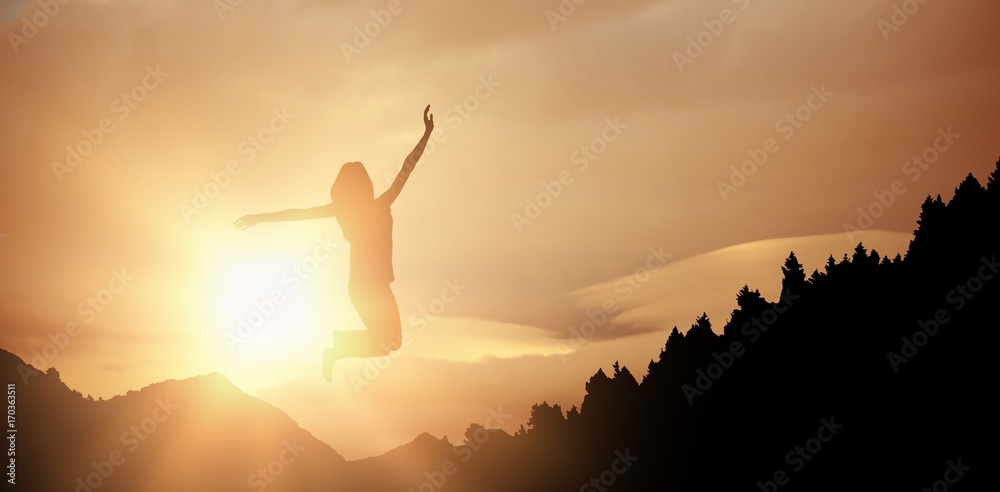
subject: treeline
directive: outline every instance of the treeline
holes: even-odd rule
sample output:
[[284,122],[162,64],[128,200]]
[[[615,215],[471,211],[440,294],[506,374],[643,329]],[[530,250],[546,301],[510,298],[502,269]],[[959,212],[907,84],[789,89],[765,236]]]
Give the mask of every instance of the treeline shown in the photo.
[[610,376],[600,369],[587,383],[583,405],[567,409],[544,402],[533,406],[528,426],[483,453],[454,478],[471,490],[783,490],[843,490],[856,487],[913,490],[958,480],[969,490],[985,482],[987,433],[993,423],[988,384],[995,374],[991,332],[997,325],[1000,188],[1000,161],[985,187],[971,173],[958,187],[950,203],[929,196],[923,204],[915,234],[905,257],[888,258],[859,244],[852,255],[829,259],[824,268],[807,274],[793,252],[784,260],[781,298],[768,299],[746,286],[736,294],[737,306],[718,335],[704,314],[684,334],[674,326],[657,360],[651,361],[641,381],[616,362]]

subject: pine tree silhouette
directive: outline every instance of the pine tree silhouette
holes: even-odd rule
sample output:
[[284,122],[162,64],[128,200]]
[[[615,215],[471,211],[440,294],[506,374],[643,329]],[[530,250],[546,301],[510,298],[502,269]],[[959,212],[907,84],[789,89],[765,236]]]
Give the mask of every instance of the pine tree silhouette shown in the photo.
[[998,181],[1000,181],[1000,159],[997,160],[996,165],[994,170],[988,179],[987,190],[991,192],[998,192]]
[[782,290],[791,289],[799,291],[806,285],[806,278],[804,269],[795,255],[794,251],[791,251],[782,268],[783,277],[782,282]]

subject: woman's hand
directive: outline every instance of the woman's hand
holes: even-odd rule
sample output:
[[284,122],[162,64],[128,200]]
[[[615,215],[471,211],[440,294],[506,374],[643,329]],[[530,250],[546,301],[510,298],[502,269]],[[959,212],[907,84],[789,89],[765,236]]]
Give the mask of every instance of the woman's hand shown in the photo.
[[235,221],[234,226],[239,230],[244,230],[255,225],[261,221],[257,215],[245,215]]
[[430,108],[429,104],[425,109],[423,118],[425,126],[425,133],[430,134],[434,127],[434,123],[433,114],[429,114]]

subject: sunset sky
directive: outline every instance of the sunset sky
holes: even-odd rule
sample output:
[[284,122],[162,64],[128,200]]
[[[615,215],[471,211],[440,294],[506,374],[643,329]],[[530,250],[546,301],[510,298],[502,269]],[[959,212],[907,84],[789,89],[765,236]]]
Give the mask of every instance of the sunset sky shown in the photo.
[[[80,330],[39,367],[56,366],[71,389],[105,399],[155,382],[220,371],[243,390],[278,407],[350,460],[382,453],[426,431],[458,441],[468,422],[484,422],[492,408],[510,413],[509,432],[526,422],[533,402],[580,405],[587,377],[619,360],[641,377],[675,325],[684,331],[704,311],[720,332],[744,282],[776,300],[782,260],[794,249],[809,272],[863,242],[889,257],[904,252],[927,194],[949,196],[968,172],[984,181],[1000,154],[1000,59],[997,2],[853,0],[829,3],[749,0],[600,1],[516,0],[497,2],[447,0],[319,1],[72,0],[66,3],[0,0],[0,346],[31,362],[73,322]],[[245,214],[322,205],[342,163],[363,161],[381,193],[422,133],[421,111],[430,103],[437,123],[434,139],[394,206],[395,293],[410,342],[389,363],[353,359],[337,366],[332,385],[322,380],[319,360],[333,330],[363,328],[346,294],[349,249],[335,220],[263,224],[238,232],[231,224]],[[607,317],[583,343],[573,337],[587,321]],[[239,336],[239,324],[253,316],[259,325]],[[269,310],[266,301],[276,290],[282,301]],[[859,208],[878,212],[859,220]],[[845,224],[867,232],[848,235]]]

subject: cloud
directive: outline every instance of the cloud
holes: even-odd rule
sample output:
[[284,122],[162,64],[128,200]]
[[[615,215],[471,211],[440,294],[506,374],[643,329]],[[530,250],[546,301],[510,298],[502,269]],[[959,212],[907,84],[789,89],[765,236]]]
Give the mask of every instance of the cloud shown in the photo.
[[[653,270],[585,287],[571,293],[582,309],[600,313],[609,300],[616,306],[606,325],[598,326],[590,339],[595,340],[624,337],[653,330],[663,331],[677,325],[684,332],[702,312],[708,313],[716,331],[720,333],[735,305],[736,292],[744,285],[760,290],[767,300],[777,301],[781,290],[781,267],[790,252],[794,252],[808,275],[814,270],[823,270],[827,258],[832,255],[838,262],[844,253],[854,254],[845,233],[792,238],[773,239],[732,246],[684,259]],[[912,234],[870,230],[856,235],[856,240],[863,243],[869,251],[876,250],[882,256],[894,257],[897,253],[905,255]]]
[[560,353],[560,349],[550,331],[534,327],[474,318],[448,317],[441,317],[424,327],[407,327],[409,345],[405,341],[401,351],[411,356],[445,361],[470,363],[497,358],[507,359],[533,355],[548,356]]

